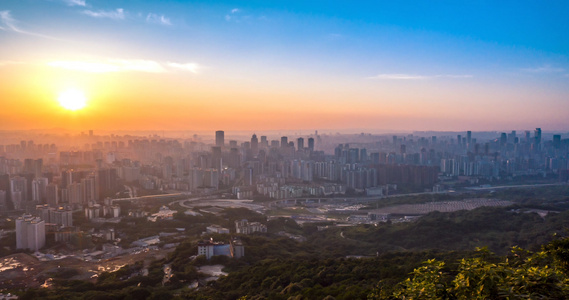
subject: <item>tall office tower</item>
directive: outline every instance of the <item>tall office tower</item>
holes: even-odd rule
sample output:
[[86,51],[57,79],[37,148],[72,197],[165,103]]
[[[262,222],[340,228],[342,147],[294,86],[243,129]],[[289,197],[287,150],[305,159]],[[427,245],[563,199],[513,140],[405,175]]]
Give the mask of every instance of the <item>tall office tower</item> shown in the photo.
[[16,228],[16,248],[19,249],[30,249],[28,250],[36,251],[45,246],[45,222],[38,217],[33,217],[30,215],[24,215],[18,218],[15,222]]
[[58,187],[55,183],[51,183],[46,186],[46,203],[51,207],[57,207],[59,202],[59,196]]
[[507,144],[507,134],[505,133],[501,133],[500,140],[500,145],[503,146]]
[[525,131],[525,141],[526,143],[530,143],[530,139],[531,139],[530,135],[530,131]]
[[212,147],[212,158],[211,167],[220,172],[221,172],[222,166],[222,154],[221,147],[219,146],[214,146],[216,147]]
[[224,145],[224,131],[216,131],[215,134],[216,142],[216,146],[221,147],[225,146]]
[[238,144],[236,140],[230,140],[229,143],[229,147],[232,148],[238,147]]
[[467,131],[467,143],[470,145],[472,141],[472,133],[471,131]]
[[406,145],[404,144],[403,143],[400,147],[400,154],[406,154]]
[[397,136],[393,136],[392,138],[394,146],[397,142]]
[[436,144],[437,140],[437,137],[436,136],[432,136],[431,139],[432,144]]
[[559,149],[561,145],[561,136],[559,135],[553,135],[553,145],[555,149]]
[[297,139],[297,147],[298,151],[302,151],[300,150],[304,149],[304,139],[301,137]]
[[462,141],[462,136],[461,135],[457,135],[457,144],[460,145]]
[[281,138],[281,144],[280,144],[282,148],[284,148],[288,146],[288,137],[284,136],[282,137]]
[[251,139],[251,150],[252,150],[254,155],[256,155],[258,152],[258,139],[256,135],[257,134],[253,134],[252,138]]
[[262,147],[268,147],[269,144],[268,143],[267,136],[261,136],[260,143]]
[[314,141],[314,137],[313,139],[312,137],[308,139],[308,147],[310,151],[314,151],[314,145],[315,147]]
[[540,144],[541,142],[541,128],[536,128],[534,132],[535,144]]

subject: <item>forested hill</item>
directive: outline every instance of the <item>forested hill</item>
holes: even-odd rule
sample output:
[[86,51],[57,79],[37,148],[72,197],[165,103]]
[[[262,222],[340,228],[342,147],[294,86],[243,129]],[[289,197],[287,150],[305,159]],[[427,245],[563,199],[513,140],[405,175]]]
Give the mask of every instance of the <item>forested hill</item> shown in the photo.
[[[523,270],[536,270],[536,283],[544,277],[551,290],[557,292],[566,278],[566,269],[560,268],[542,270],[546,265],[550,268],[561,265],[560,254],[569,253],[569,245],[561,243],[560,251],[544,253],[537,264],[526,263],[523,259],[514,264],[502,265],[515,260],[505,258],[510,252],[512,246],[538,251],[542,245],[567,234],[569,212],[551,213],[544,218],[535,213],[511,208],[481,208],[470,211],[460,211],[452,213],[431,213],[414,222],[393,224],[387,223],[349,227],[332,227],[319,231],[317,227],[330,224],[305,224],[301,227],[291,219],[280,218],[269,222],[270,233],[240,236],[246,248],[244,258],[214,257],[210,262],[202,258],[191,259],[197,252],[196,241],[191,239],[183,243],[167,258],[153,263],[147,276],[137,275],[141,266],[126,266],[116,273],[103,273],[95,283],[58,279],[51,289],[32,289],[21,295],[23,299],[224,299],[238,299],[245,296],[249,299],[320,299],[333,297],[337,299],[365,299],[369,296],[391,299],[395,295],[414,295],[427,280],[429,272],[445,274],[437,279],[444,283],[444,290],[435,290],[436,299],[442,293],[453,295],[467,292],[451,289],[451,284],[465,266],[478,265],[478,275],[495,267],[499,274],[526,274],[515,269],[520,266],[528,266]],[[197,289],[189,289],[188,285],[197,280],[202,281],[206,276],[197,272],[197,267],[207,264],[223,264],[228,275]],[[173,275],[170,281],[162,285],[163,264],[172,264]],[[504,278],[497,276],[499,281],[489,293],[500,293],[499,288],[517,278]],[[483,261],[472,261],[481,257],[475,248],[485,246],[499,256],[484,254]],[[418,269],[416,276],[410,274],[431,258],[445,265],[432,263],[428,268]],[[306,238],[302,243],[280,235],[282,231]],[[230,238],[228,235],[217,235],[216,239]],[[523,294],[523,281],[517,284]],[[532,258],[531,253],[523,258]]]

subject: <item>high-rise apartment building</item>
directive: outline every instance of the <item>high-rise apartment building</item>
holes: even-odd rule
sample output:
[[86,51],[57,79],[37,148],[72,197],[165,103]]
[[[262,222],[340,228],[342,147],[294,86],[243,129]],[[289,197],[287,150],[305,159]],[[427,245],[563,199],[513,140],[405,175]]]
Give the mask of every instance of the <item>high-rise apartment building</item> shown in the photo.
[[16,220],[16,248],[19,249],[30,249],[28,250],[36,251],[45,246],[45,222],[38,217],[33,217],[30,215],[24,215]]

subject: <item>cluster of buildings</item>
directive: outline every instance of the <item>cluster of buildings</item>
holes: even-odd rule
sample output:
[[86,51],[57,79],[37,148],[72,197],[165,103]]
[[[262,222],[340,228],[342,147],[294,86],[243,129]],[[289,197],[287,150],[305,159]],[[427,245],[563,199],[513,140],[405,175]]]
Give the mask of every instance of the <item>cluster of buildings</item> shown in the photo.
[[213,240],[205,241],[200,241],[198,244],[198,256],[204,255],[208,260],[215,256],[226,256],[235,258],[239,258],[244,257],[245,253],[244,247],[242,243],[239,239],[232,239],[229,243],[219,242],[214,242]]
[[[543,133],[539,127],[532,132],[484,132],[438,133],[420,132],[412,134],[392,136],[364,134],[352,135],[320,135],[316,132],[304,135],[272,137],[252,135],[246,138],[226,140],[225,131],[218,131],[206,141],[197,136],[185,139],[164,138],[155,135],[146,137],[122,136],[96,136],[91,132],[76,138],[76,144],[36,143],[32,140],[0,146],[0,212],[15,215],[30,214],[42,220],[47,231],[59,231],[72,226],[71,210],[83,210],[87,219],[112,218],[121,215],[120,207],[105,203],[105,198],[130,197],[139,189],[166,192],[182,191],[191,194],[209,193],[220,190],[231,190],[235,197],[240,199],[258,196],[275,199],[327,196],[357,191],[371,195],[384,195],[393,190],[390,186],[440,190],[445,181],[463,177],[488,180],[531,175],[569,180],[569,139],[562,139],[560,134]],[[149,217],[154,220],[172,217],[168,212],[163,211]],[[126,193],[124,186],[136,187]],[[38,224],[42,222],[31,221],[23,224]]]

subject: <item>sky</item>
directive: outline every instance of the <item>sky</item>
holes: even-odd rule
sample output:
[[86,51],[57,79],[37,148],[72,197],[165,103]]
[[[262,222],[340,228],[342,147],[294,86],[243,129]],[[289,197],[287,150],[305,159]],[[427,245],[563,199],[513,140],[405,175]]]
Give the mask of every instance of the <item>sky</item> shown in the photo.
[[[569,130],[569,1],[211,1],[1,0],[0,8],[0,130],[18,130],[64,128],[70,130],[290,130],[367,130],[371,132],[417,130],[522,130],[540,127],[546,130]],[[70,90],[79,91],[87,100],[86,107],[72,112],[58,103],[62,94]]]

